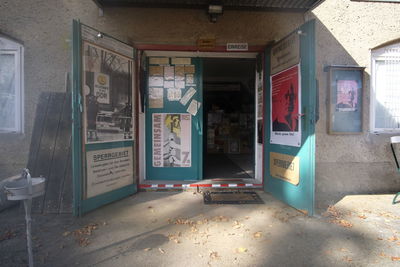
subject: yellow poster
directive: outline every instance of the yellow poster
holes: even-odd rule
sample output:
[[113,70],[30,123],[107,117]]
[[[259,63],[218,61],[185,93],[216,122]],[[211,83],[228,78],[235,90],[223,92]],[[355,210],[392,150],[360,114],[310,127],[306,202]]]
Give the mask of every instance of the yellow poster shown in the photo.
[[274,177],[288,182],[294,185],[299,185],[299,166],[300,162],[299,157],[274,152],[270,152],[270,174]]

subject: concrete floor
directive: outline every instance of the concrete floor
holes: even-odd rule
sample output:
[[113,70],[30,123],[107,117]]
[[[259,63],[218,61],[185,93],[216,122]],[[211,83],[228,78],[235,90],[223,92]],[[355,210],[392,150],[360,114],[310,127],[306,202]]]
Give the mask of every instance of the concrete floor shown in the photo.
[[[81,218],[75,218],[69,215],[34,215],[33,230],[36,266],[246,266],[400,266],[400,205],[391,205],[392,195],[348,196],[343,199],[322,216],[308,217],[277,200],[268,194],[259,192],[266,204],[260,205],[204,205],[201,194],[193,192],[143,192],[97,210]],[[26,266],[25,227],[22,209],[14,208],[0,213],[0,266]]]

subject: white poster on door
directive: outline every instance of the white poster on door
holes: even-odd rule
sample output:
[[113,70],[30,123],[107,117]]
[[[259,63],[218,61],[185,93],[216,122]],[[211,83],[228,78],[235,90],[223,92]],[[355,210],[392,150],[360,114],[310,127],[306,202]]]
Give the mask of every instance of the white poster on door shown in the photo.
[[155,113],[152,116],[152,162],[153,167],[191,167],[191,114]]
[[87,151],[86,155],[87,171],[87,192],[86,197],[89,198],[129,185],[133,183],[133,160],[132,147],[125,147],[99,150],[93,151]]

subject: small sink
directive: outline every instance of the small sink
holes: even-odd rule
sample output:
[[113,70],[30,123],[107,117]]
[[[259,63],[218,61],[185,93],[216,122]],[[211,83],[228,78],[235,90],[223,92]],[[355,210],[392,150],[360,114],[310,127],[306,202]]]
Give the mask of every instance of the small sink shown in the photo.
[[[28,184],[27,179],[23,178],[7,183],[4,187],[4,188],[6,192],[8,201],[9,200],[24,200],[29,198],[28,188]],[[40,196],[44,194],[45,190],[45,178],[41,177],[37,177],[39,178],[31,178],[32,182],[32,198]]]

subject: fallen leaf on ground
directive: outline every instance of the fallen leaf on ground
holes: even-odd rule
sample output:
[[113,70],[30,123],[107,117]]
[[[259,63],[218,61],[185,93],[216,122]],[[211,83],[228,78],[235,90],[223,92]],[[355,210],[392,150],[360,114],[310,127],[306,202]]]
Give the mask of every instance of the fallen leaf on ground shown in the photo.
[[341,248],[340,251],[344,252],[348,252],[349,250],[345,248]]
[[219,257],[218,252],[214,251],[211,251],[209,257],[212,259],[218,259],[220,256]]
[[144,251],[146,251],[146,252],[151,250],[151,248],[145,248]]
[[397,236],[393,236],[389,238],[386,240],[393,242],[398,240]]
[[334,219],[336,220],[331,220],[330,222],[346,228],[350,228],[354,225],[353,224],[346,220],[342,219]]
[[358,215],[358,217],[362,219],[366,219],[367,217],[364,215]]
[[342,258],[344,259],[343,260],[348,262],[352,262],[353,261],[351,257],[346,256]]
[[382,252],[378,255],[381,257],[387,257],[387,255],[383,252]]
[[393,261],[400,261],[400,257],[396,257],[392,256],[391,259]]
[[247,252],[249,250],[247,248],[241,247],[239,248],[238,249],[237,247],[236,252],[241,253]]
[[70,233],[71,232],[67,231],[62,234],[64,237],[65,237],[69,235]]
[[260,231],[256,232],[253,234],[254,239],[255,238],[260,238],[262,236],[262,232]]
[[161,248],[157,249],[161,252],[159,253],[165,254],[165,251]]
[[81,247],[85,247],[89,245],[90,243],[90,242],[88,238],[80,238],[79,240],[79,244]]
[[3,233],[5,234],[0,235],[0,241],[11,239],[15,237],[16,236],[15,232],[11,230],[8,230]]

